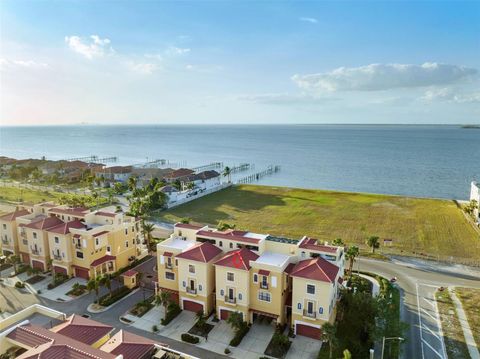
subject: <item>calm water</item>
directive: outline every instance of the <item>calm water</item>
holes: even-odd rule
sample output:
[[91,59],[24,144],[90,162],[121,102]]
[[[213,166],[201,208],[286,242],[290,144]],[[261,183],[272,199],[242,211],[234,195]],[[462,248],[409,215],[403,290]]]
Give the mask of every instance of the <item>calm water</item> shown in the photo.
[[92,155],[105,156],[117,156],[121,164],[137,163],[160,158],[167,159],[171,162],[184,161],[190,166],[202,165],[214,161],[221,161],[229,165],[246,162],[255,164],[257,170],[269,164],[278,164],[282,166],[281,173],[262,179],[261,184],[420,196],[464,199],[468,197],[470,180],[480,180],[480,129],[463,129],[457,126],[295,125],[246,126],[73,126],[51,127],[0,127],[0,155],[18,158],[25,158],[46,156],[48,160]]

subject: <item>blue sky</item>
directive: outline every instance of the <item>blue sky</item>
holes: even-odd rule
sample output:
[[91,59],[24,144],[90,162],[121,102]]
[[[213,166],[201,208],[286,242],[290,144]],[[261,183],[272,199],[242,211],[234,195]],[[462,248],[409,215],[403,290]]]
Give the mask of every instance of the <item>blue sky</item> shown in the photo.
[[388,123],[475,123],[480,115],[480,2],[294,2],[214,1],[210,2],[20,1],[3,0],[0,4],[1,15],[0,32],[0,123],[4,125],[95,123]]

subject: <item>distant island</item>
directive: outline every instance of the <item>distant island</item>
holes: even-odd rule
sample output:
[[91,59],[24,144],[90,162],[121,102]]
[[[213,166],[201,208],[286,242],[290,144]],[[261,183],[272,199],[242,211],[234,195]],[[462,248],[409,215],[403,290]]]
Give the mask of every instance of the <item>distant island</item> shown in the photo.
[[463,125],[462,128],[467,129],[480,129],[480,125]]

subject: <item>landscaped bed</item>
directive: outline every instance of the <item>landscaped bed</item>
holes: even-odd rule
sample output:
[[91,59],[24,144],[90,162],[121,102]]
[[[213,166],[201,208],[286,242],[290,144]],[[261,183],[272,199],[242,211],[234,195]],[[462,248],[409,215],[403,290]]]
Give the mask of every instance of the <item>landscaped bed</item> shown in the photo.
[[136,304],[129,312],[131,314],[138,317],[141,317],[150,310],[154,306],[153,302],[155,298],[155,296],[151,296],[151,297],[147,299]]
[[187,332],[190,334],[196,335],[198,336],[207,337],[208,333],[214,328],[214,325],[207,323],[206,322],[203,326],[199,326],[196,324]]
[[282,334],[281,330],[276,330],[271,339],[264,353],[266,355],[277,358],[281,359],[285,358],[286,355],[292,343],[288,338],[288,337]]
[[444,342],[448,358],[470,358],[470,357],[463,333],[460,321],[459,321],[456,309],[448,290],[436,291],[436,298],[441,321]]
[[45,279],[45,276],[37,275],[36,275],[24,281],[27,283],[31,285],[35,284],[39,282],[40,282]]
[[121,299],[133,291],[129,288],[125,286],[122,286],[112,291],[112,293],[109,293],[99,298],[98,303],[100,305],[104,307],[110,306],[111,305]]
[[77,285],[72,286],[72,289],[68,292],[65,294],[72,297],[77,297],[85,293],[86,291],[86,287],[85,285],[81,285],[77,283],[75,284]]
[[70,278],[66,275],[58,273],[56,273],[55,276],[53,283],[49,283],[47,288],[50,290],[55,288],[69,280]]

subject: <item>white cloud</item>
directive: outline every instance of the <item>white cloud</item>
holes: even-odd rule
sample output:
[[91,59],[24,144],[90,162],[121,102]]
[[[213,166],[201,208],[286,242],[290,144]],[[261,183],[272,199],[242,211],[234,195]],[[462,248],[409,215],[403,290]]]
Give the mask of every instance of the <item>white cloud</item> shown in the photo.
[[166,50],[166,54],[172,56],[179,55],[183,55],[187,54],[192,50],[189,48],[181,48],[173,46],[171,46]]
[[291,78],[300,88],[311,91],[318,92],[353,91],[377,91],[401,88],[409,88],[451,84],[456,82],[474,77],[478,72],[476,69],[453,65],[434,63],[425,63],[421,65],[401,64],[372,64],[365,66],[349,68],[341,67],[329,72],[301,75],[295,75]]
[[314,24],[318,23],[318,20],[316,18],[308,17],[300,17],[299,20],[303,22],[308,22]]
[[70,49],[82,55],[88,59],[92,59],[96,57],[100,57],[110,53],[115,52],[111,46],[111,42],[108,38],[102,39],[97,35],[91,35],[89,38],[85,39],[78,36],[66,36],[65,41],[68,45]]
[[11,60],[3,58],[0,58],[0,68],[1,70],[5,70],[9,68],[20,68],[39,69],[43,69],[48,67],[48,64],[35,61],[31,60]]
[[158,64],[152,63],[139,63],[129,62],[128,65],[131,70],[138,73],[142,74],[149,75],[158,70],[159,68]]
[[247,95],[237,96],[238,100],[250,102],[260,104],[283,105],[316,105],[325,104],[325,103],[338,100],[337,98],[327,97],[317,97],[306,94],[273,93],[265,93],[267,94]]
[[448,88],[442,88],[438,89],[430,89],[425,92],[421,99],[426,102],[440,101],[444,101],[458,103],[480,103],[480,92],[462,93],[455,93],[452,89]]

